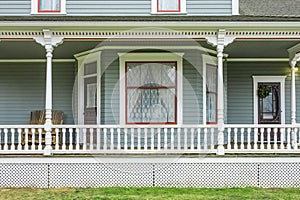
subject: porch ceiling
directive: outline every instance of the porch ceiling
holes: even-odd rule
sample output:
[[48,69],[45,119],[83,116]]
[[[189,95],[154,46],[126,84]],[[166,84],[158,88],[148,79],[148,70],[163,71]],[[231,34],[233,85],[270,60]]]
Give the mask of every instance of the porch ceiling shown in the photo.
[[[299,43],[299,41],[291,40],[253,41],[246,40],[248,41],[236,41],[231,44],[225,48],[224,52],[229,55],[230,58],[288,58],[288,54],[287,49]],[[45,59],[45,51],[43,47],[35,42],[36,41],[0,41],[0,59]],[[70,59],[74,58],[73,55],[82,52],[95,48],[101,44],[101,41],[78,41],[66,41],[62,44],[54,49],[54,59]],[[204,41],[200,41],[199,44],[203,47],[215,50],[215,47],[212,47]],[[167,46],[172,42],[169,40]]]

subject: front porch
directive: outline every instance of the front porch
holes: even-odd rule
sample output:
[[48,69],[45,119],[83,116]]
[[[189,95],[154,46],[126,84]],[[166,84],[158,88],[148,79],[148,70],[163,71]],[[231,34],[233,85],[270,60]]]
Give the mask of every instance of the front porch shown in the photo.
[[[300,125],[233,125],[225,124],[222,136],[218,131],[216,125],[197,125],[167,126],[142,125],[136,126],[102,125],[51,125],[52,141],[51,147],[53,155],[71,155],[75,154],[90,155],[118,155],[122,154],[135,155],[139,154],[144,155],[158,155],[162,154],[175,155],[193,154],[200,155],[212,155],[218,153],[218,147],[224,147],[225,154],[259,154],[263,155],[291,154],[300,154]],[[0,150],[0,154],[5,155],[19,155],[17,154],[43,155],[45,146],[44,125],[2,125],[0,128],[1,133],[0,138],[1,143]],[[217,139],[222,137],[222,141]]]

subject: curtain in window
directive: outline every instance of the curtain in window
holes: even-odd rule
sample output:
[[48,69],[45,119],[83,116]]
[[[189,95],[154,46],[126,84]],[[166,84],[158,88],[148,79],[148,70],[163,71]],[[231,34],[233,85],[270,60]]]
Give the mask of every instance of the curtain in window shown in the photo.
[[217,121],[217,78],[217,68],[216,66],[208,65],[206,67],[206,85],[207,89],[206,106],[207,123],[216,123]]
[[127,65],[127,119],[129,123],[162,123],[175,122],[175,118],[176,80],[176,72],[175,63],[131,63]]
[[60,0],[41,0],[39,1],[40,3],[40,10],[53,11],[59,11],[60,9]]
[[179,0],[158,0],[158,10],[161,11],[178,11],[179,9]]

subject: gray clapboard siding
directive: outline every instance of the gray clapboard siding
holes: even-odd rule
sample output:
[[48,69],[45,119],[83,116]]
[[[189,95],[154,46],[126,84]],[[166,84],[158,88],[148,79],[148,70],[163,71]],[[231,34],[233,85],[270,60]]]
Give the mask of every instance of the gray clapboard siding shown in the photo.
[[[250,124],[254,122],[253,109],[254,104],[253,99],[253,81],[252,76],[284,76],[289,74],[288,63],[227,63],[227,83],[228,87],[227,94],[228,99],[227,103],[228,108],[227,113],[227,120],[229,124]],[[285,110],[286,122],[289,123],[290,121],[290,88],[291,82],[290,75],[285,80]],[[300,104],[298,103],[298,109]],[[299,80],[297,84],[299,85]]]
[[29,0],[1,0],[0,3],[0,15],[6,15],[4,16],[15,15],[29,15],[31,11],[31,1]]
[[[151,16],[151,0],[90,0],[86,1],[82,0],[66,0],[67,15],[72,16]],[[222,15],[231,15],[231,0],[187,0],[187,15],[197,16]],[[23,16],[30,15],[31,11],[31,0],[15,0],[11,1],[5,0],[0,0],[0,16]]]
[[206,0],[194,0],[196,1],[191,0],[187,0],[187,14],[190,15],[213,15],[215,16],[220,15],[218,16],[227,15],[231,15],[232,13],[232,4],[231,0],[216,0],[212,1]]
[[[45,63],[0,63],[0,124],[5,125],[9,125],[28,124],[30,117],[30,112],[34,110],[40,110],[44,109],[45,101]],[[64,111],[64,123],[71,124],[73,123],[72,112],[72,90],[74,79],[74,68],[73,64],[65,64],[54,64],[53,69],[53,109],[61,110]]]

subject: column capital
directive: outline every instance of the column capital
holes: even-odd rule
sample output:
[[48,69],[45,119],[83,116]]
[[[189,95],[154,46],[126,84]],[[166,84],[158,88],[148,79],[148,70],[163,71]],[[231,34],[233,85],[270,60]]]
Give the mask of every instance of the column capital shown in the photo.
[[61,37],[53,36],[51,31],[48,29],[43,29],[43,33],[44,33],[43,37],[35,37],[33,38],[35,41],[43,46],[45,46],[45,47],[47,51],[47,46],[49,49],[49,46],[53,47],[57,47],[59,45],[63,43],[63,39],[65,38]]
[[224,29],[219,29],[217,35],[215,36],[209,36],[205,37],[207,41],[207,43],[213,46],[221,46],[225,47],[233,42],[236,38],[236,36],[230,36],[226,35],[226,30]]

